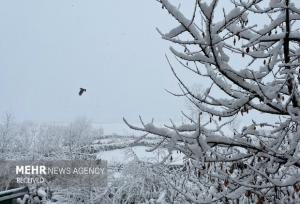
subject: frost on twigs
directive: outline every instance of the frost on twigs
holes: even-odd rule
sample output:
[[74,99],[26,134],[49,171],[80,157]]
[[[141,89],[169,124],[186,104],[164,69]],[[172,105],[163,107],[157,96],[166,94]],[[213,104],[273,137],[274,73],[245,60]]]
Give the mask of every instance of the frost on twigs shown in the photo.
[[[185,154],[189,162],[189,166],[197,176],[190,179],[186,184],[177,185],[176,182],[169,182],[169,186],[185,197],[187,201],[196,203],[246,201],[260,203],[275,203],[279,202],[290,203],[299,203],[300,175],[300,132],[299,128],[300,116],[300,99],[299,94],[300,72],[299,46],[300,40],[299,24],[300,16],[300,8],[294,0],[272,0],[268,1],[254,0],[247,1],[241,0],[226,1],[214,0],[195,0],[191,6],[192,14],[180,9],[169,0],[157,0],[170,15],[178,25],[170,31],[165,33],[159,30],[163,39],[172,42],[171,51],[179,65],[197,75],[206,87],[202,93],[194,93],[189,86],[176,71],[176,65],[169,56],[167,59],[173,73],[179,84],[181,93],[173,95],[186,97],[195,108],[197,118],[184,114],[189,122],[178,125],[174,123],[161,127],[157,126],[153,122],[147,123],[143,121],[140,126],[133,126],[125,122],[133,129],[156,135],[164,139],[164,144],[174,151],[178,150]],[[232,121],[238,119],[242,128],[229,128]],[[205,199],[196,191],[200,186],[205,194]],[[198,187],[194,189],[190,189],[191,182]]]

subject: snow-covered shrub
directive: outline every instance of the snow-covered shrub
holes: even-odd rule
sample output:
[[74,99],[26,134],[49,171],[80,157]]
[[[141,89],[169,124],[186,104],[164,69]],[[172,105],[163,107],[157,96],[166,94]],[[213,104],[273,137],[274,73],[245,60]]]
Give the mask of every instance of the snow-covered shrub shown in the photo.
[[109,187],[109,189],[103,197],[106,197],[106,202],[109,203],[154,203],[160,196],[162,192],[167,190],[167,187],[162,178],[160,174],[158,174],[151,164],[141,161],[135,160],[124,165],[122,171],[118,172],[118,176],[114,179],[113,183]]
[[[183,165],[166,165],[163,163],[153,163],[153,159],[151,159],[152,162],[140,160],[133,150],[128,149],[127,156],[131,159],[130,162],[119,165],[115,165],[116,167],[111,166],[111,173],[109,177],[110,182],[105,192],[99,196],[98,200],[100,203],[111,204],[129,203],[148,204],[180,204],[185,203],[185,197],[177,190],[170,186],[170,183],[175,182],[176,188],[181,189],[187,181],[187,177],[195,176],[194,171],[190,171],[191,173],[183,172],[191,169]],[[193,189],[194,192],[199,192],[200,189]],[[163,152],[165,152],[164,148]]]
[[70,123],[68,127],[65,130],[64,135],[64,139],[63,144],[67,147],[66,150],[67,152],[71,158],[76,158],[78,157],[78,153],[85,153],[84,148],[85,145],[89,145],[92,144],[94,137],[92,129],[91,122],[85,118],[79,118],[74,121],[74,122]]
[[14,138],[16,134],[15,129],[16,124],[15,123],[12,114],[8,113],[5,113],[0,123],[0,153],[3,154],[6,152],[10,151]]
[[84,118],[78,118],[69,124],[48,123],[42,124],[26,121],[18,123],[14,121],[11,114],[4,114],[3,120],[0,121],[0,158],[5,159],[30,159],[34,160],[45,159],[66,159],[82,157],[82,155],[89,155],[95,153],[96,150],[91,147],[93,141],[102,137],[103,136],[103,132],[102,128],[93,127],[91,121]]

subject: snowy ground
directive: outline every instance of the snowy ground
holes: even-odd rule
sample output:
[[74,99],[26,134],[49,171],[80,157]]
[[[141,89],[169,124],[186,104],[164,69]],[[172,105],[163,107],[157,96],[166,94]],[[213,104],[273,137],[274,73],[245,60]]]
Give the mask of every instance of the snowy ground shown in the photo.
[[[108,160],[108,164],[123,163],[125,163],[133,160],[134,158],[134,154],[136,155],[138,159],[149,162],[157,162],[161,161],[164,157],[168,155],[168,154],[167,150],[156,150],[153,152],[149,152],[150,148],[149,147],[141,146],[137,146],[133,147],[129,147],[122,149],[118,149],[107,151],[99,152],[97,156],[98,159]],[[183,160],[183,155],[177,152],[172,152],[172,164],[182,164]]]

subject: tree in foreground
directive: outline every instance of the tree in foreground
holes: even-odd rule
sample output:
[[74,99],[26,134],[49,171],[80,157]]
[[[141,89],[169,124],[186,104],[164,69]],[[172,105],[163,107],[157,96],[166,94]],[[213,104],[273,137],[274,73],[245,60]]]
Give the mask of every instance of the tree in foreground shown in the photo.
[[[159,32],[164,40],[170,41],[173,45],[170,49],[179,65],[199,76],[199,80],[204,81],[207,86],[203,92],[199,93],[192,90],[186,81],[182,79],[174,67],[173,61],[167,58],[172,71],[179,83],[181,93],[173,95],[186,97],[196,108],[196,118],[191,117],[187,114],[183,113],[189,122],[178,125],[171,121],[171,125],[159,127],[152,122],[147,123],[142,120],[140,126],[133,125],[124,120],[130,128],[159,136],[162,140],[160,144],[168,147],[172,151],[181,151],[188,159],[187,165],[191,171],[184,171],[192,175],[179,185],[171,180],[166,182],[189,202],[194,203],[210,203],[214,202],[235,203],[242,201],[261,203],[299,203],[300,181],[300,131],[299,127],[300,117],[300,100],[298,87],[300,82],[300,51],[299,47],[300,37],[300,9],[295,5],[297,1],[285,0],[273,0],[269,1],[255,0],[222,1],[214,0],[196,0],[192,5],[193,14],[188,16],[179,7],[166,0],[157,0],[162,6],[176,21],[178,25],[167,33]],[[240,120],[242,128],[229,128],[236,118]]]

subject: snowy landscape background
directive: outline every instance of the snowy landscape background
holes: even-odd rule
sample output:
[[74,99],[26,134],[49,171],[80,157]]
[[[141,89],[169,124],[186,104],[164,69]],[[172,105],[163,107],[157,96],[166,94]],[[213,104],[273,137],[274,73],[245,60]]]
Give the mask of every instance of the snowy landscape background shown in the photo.
[[[233,204],[300,203],[300,197],[300,27],[300,4],[295,0],[201,0],[189,1],[177,0],[137,1],[56,0],[48,1],[29,0],[21,2],[14,0],[0,2],[0,161],[25,160],[33,163],[40,161],[107,161],[107,186],[94,185],[90,177],[82,180],[54,177],[49,177],[47,183],[22,185],[9,174],[10,168],[5,165],[0,166],[0,203],[12,200],[20,204],[39,203],[147,204],[216,203]],[[13,192],[23,190],[22,195]]]

